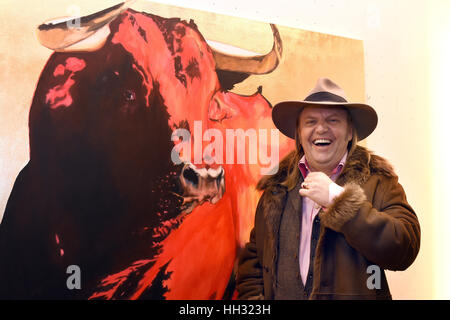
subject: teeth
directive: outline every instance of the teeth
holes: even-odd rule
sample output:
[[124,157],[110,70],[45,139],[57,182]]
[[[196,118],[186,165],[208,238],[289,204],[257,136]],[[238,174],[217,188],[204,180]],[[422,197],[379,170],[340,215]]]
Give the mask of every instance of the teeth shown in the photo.
[[313,142],[315,145],[322,144],[327,144],[331,143],[331,140],[325,139],[316,139],[318,140],[314,140]]

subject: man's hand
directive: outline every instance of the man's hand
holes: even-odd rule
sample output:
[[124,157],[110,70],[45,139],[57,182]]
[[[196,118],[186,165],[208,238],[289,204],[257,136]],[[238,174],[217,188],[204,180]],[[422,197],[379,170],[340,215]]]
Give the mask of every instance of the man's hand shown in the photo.
[[333,182],[325,173],[321,172],[310,172],[302,184],[302,188],[299,191],[300,195],[304,196],[309,198],[318,204],[323,207],[328,207],[331,203],[329,197],[329,187]]

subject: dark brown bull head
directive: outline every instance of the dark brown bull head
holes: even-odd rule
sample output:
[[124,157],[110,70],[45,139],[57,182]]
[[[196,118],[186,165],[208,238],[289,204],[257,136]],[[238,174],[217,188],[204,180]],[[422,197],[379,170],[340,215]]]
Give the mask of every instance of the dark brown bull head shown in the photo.
[[[193,21],[186,22],[176,18],[168,19],[128,9],[129,1],[79,19],[79,25],[62,21],[48,22],[38,27],[38,35],[42,44],[54,50],[43,70],[36,89],[30,112],[30,161],[17,178],[0,227],[0,298],[165,298],[219,298],[223,296],[234,265],[239,228],[248,225],[240,213],[258,198],[254,187],[260,171],[246,166],[193,164],[188,161],[176,166],[169,158],[174,144],[170,136],[177,127],[192,130],[195,121],[202,123],[203,129],[214,128],[222,132],[228,128],[271,127],[270,105],[259,90],[250,96],[242,96],[226,90],[250,74],[262,74],[272,71],[279,63],[282,51],[281,39],[275,26],[271,25],[275,43],[269,54],[241,57],[211,50]],[[67,277],[66,267],[73,264],[80,266],[83,273],[82,291],[68,291],[65,285]],[[205,274],[199,266],[210,265],[214,272]],[[228,75],[227,86],[220,81],[220,73]],[[194,293],[189,283],[203,283]]]
[[[108,24],[126,10],[133,1],[127,1],[94,14],[70,20],[54,20],[46,22],[38,27],[38,37],[42,45],[58,52],[70,52],[95,50],[104,44],[110,32]],[[271,51],[265,55],[245,56],[238,56],[212,49],[215,65],[219,78],[224,89],[229,89],[236,82],[243,80],[251,74],[264,74],[273,71],[279,63],[282,53],[282,43],[278,30],[275,25],[271,24],[274,39],[274,43]],[[223,193],[223,188],[216,187],[213,191],[210,186],[206,188],[211,179],[216,179],[208,175],[204,176],[193,164],[189,164],[189,169],[185,172],[192,172],[187,178],[181,174],[181,182],[184,188],[190,189],[183,191],[183,200],[190,212],[194,208],[193,204],[203,203],[205,200],[221,198]],[[224,181],[215,181],[213,185],[222,186]],[[188,179],[200,180],[200,183],[193,183]],[[223,180],[225,175],[220,174],[217,179]],[[76,23],[70,22],[76,19]],[[211,192],[216,193],[213,197]],[[231,76],[231,83],[228,81]],[[193,192],[196,196],[192,197]]]

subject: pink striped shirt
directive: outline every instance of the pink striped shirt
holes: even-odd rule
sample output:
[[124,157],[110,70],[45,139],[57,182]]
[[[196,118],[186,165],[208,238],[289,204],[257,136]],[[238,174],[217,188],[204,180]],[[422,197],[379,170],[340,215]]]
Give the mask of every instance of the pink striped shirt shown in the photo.
[[[299,249],[299,255],[300,273],[303,284],[306,283],[310,262],[310,256],[311,240],[312,228],[314,219],[322,207],[307,197],[303,197],[302,202],[302,216],[301,233]],[[337,166],[332,172],[330,177],[332,181],[335,181],[341,172],[345,164],[347,157],[347,152]],[[304,155],[299,162],[299,168],[304,180],[311,171]],[[329,199],[331,201],[343,191],[343,188],[334,183],[331,183],[329,189]]]

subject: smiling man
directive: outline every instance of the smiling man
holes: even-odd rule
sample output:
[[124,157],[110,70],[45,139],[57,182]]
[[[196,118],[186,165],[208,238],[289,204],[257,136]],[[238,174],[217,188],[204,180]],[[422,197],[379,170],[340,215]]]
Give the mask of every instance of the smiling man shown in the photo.
[[415,213],[407,201],[405,193],[391,165],[385,159],[356,144],[371,134],[376,127],[378,119],[375,109],[365,104],[348,102],[342,89],[329,79],[321,78],[305,100],[281,102],[273,107],[272,117],[275,124],[282,133],[296,141],[296,149],[283,159],[276,174],[264,177],[258,184],[258,189],[263,191],[255,216],[255,224],[248,242],[240,256],[237,278],[237,290],[241,299],[392,299],[384,270],[404,270],[412,264],[419,252],[420,240],[420,226]]

